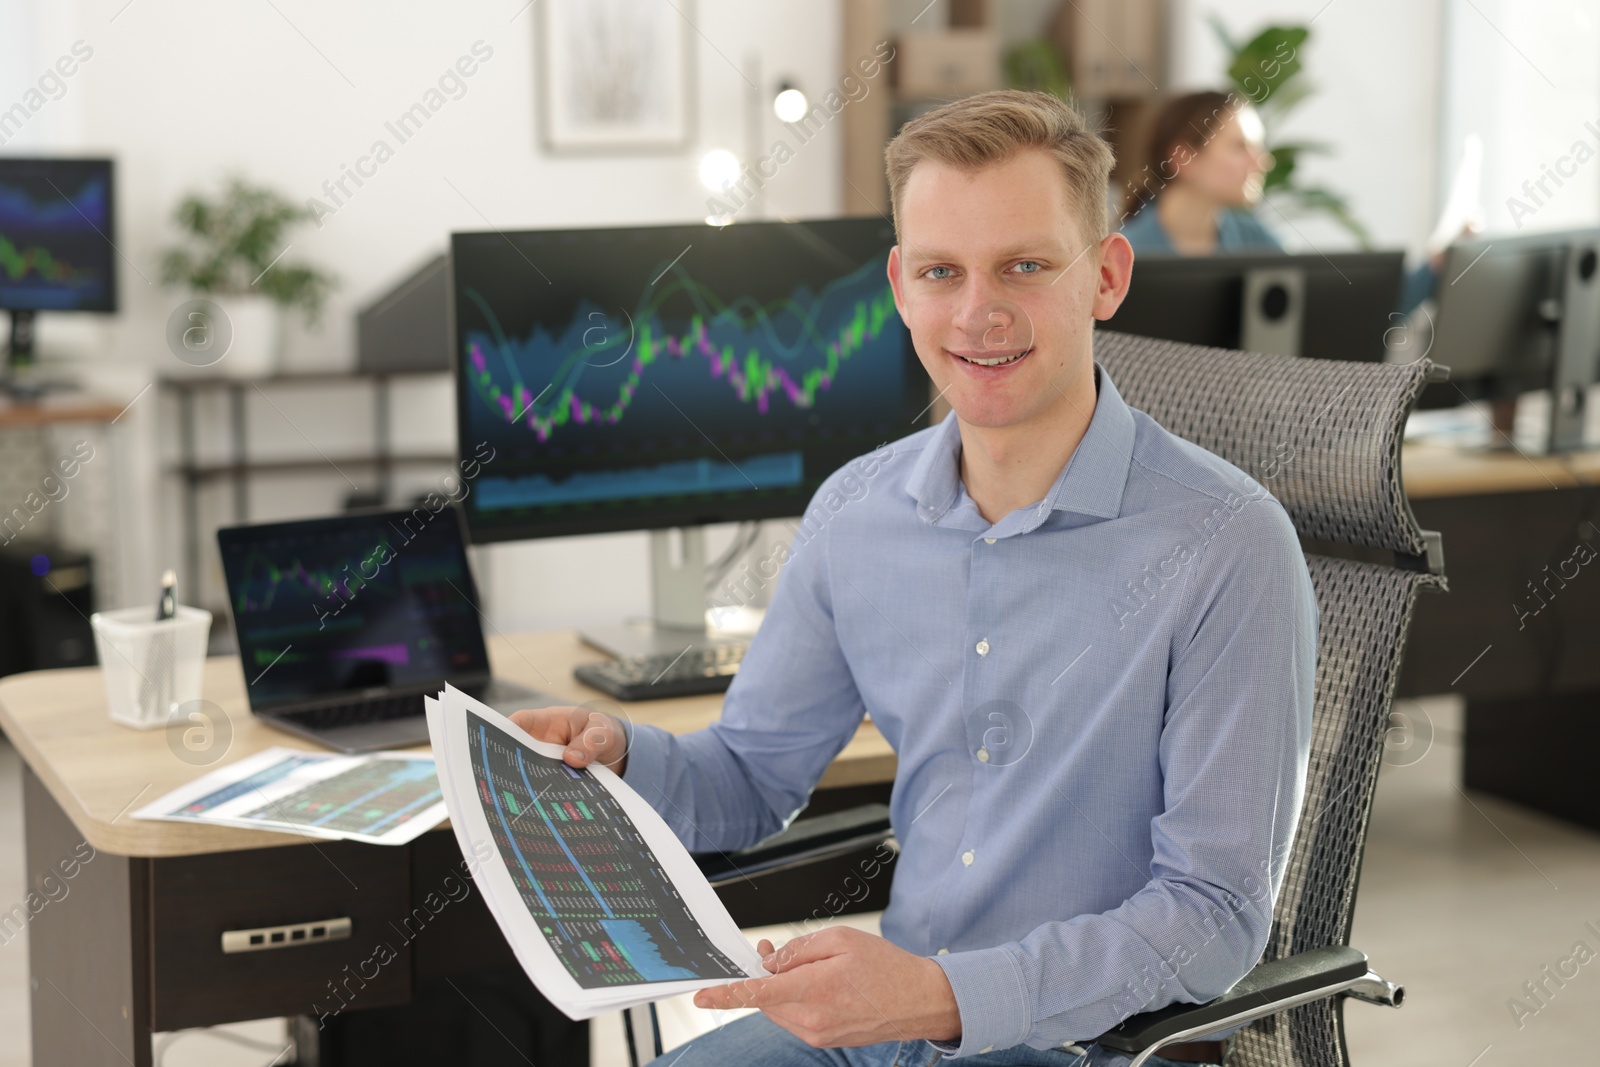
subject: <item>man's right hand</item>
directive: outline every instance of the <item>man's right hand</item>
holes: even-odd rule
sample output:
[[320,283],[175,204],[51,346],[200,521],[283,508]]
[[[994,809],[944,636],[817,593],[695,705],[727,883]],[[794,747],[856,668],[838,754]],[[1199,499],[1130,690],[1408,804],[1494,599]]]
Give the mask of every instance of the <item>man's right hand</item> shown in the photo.
[[608,767],[621,777],[626,764],[626,736],[619,720],[613,716],[587,708],[572,706],[558,706],[539,709],[522,709],[509,716],[510,721],[524,730],[537,740],[564,746],[563,759],[565,763],[580,769],[597,762]]

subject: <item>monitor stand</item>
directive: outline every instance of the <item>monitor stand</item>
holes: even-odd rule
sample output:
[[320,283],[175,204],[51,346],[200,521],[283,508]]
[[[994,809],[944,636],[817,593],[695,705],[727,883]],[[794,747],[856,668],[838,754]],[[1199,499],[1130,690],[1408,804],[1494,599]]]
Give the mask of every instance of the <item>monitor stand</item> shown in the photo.
[[75,383],[68,378],[52,377],[41,369],[34,361],[34,339],[35,311],[28,309],[11,309],[10,314],[10,334],[4,371],[0,373],[0,394],[21,402],[37,401],[49,391],[73,388]]
[[25,374],[32,364],[35,313],[31,310],[11,309],[10,314],[10,330],[4,374],[0,379],[0,391],[16,400],[35,400],[39,394],[25,380]]
[[619,658],[661,655],[676,656],[690,647],[749,640],[750,627],[714,627],[708,618],[706,581],[707,567],[704,527],[693,527],[650,531],[651,549],[652,617],[580,630],[580,638],[591,646]]

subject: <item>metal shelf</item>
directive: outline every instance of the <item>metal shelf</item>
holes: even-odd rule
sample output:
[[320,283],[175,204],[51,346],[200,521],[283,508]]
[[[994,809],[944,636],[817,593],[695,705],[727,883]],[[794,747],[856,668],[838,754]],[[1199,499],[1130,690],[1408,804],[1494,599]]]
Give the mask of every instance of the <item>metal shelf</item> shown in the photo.
[[[200,530],[198,494],[202,484],[224,479],[232,482],[233,520],[240,524],[250,522],[249,482],[252,475],[302,473],[348,466],[375,471],[377,498],[389,499],[395,467],[455,463],[454,453],[395,455],[390,451],[391,381],[447,375],[447,370],[394,370],[390,371],[288,372],[251,378],[216,375],[188,375],[159,378],[160,388],[174,392],[179,405],[180,462],[165,466],[166,473],[183,480],[182,510],[186,588],[200,591]],[[282,386],[324,386],[346,383],[371,383],[374,387],[374,447],[371,453],[340,456],[252,460],[248,453],[247,398],[250,390]],[[232,456],[226,461],[202,463],[197,455],[195,398],[198,392],[227,391]]]

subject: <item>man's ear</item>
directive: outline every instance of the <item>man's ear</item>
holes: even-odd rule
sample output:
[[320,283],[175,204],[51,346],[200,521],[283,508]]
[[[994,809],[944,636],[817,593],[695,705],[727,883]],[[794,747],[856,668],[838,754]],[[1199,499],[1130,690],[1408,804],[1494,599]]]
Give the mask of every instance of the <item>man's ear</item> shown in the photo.
[[904,295],[901,288],[900,269],[900,251],[897,244],[890,249],[886,268],[887,276],[894,294],[896,307],[903,321],[908,322],[905,309]]
[[1130,284],[1134,253],[1127,239],[1119,232],[1113,232],[1101,240],[1099,250],[1099,268],[1091,315],[1101,321],[1111,318],[1125,298]]

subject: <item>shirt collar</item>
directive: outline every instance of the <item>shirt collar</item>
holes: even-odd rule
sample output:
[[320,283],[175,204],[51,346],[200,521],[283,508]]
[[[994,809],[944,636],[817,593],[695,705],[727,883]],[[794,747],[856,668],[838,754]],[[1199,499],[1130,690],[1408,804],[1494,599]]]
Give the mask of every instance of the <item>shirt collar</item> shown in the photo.
[[[1026,532],[1036,527],[1052,512],[1072,513],[1104,520],[1118,516],[1132,458],[1135,429],[1132,413],[1103,367],[1096,363],[1098,395],[1089,428],[1050,489],[1036,508],[1025,509],[1030,515],[1014,532]],[[918,515],[927,523],[938,523],[958,500],[961,441],[957,419],[952,411],[934,430],[906,482],[906,491],[916,500]],[[1016,512],[995,524],[1010,526]]]

